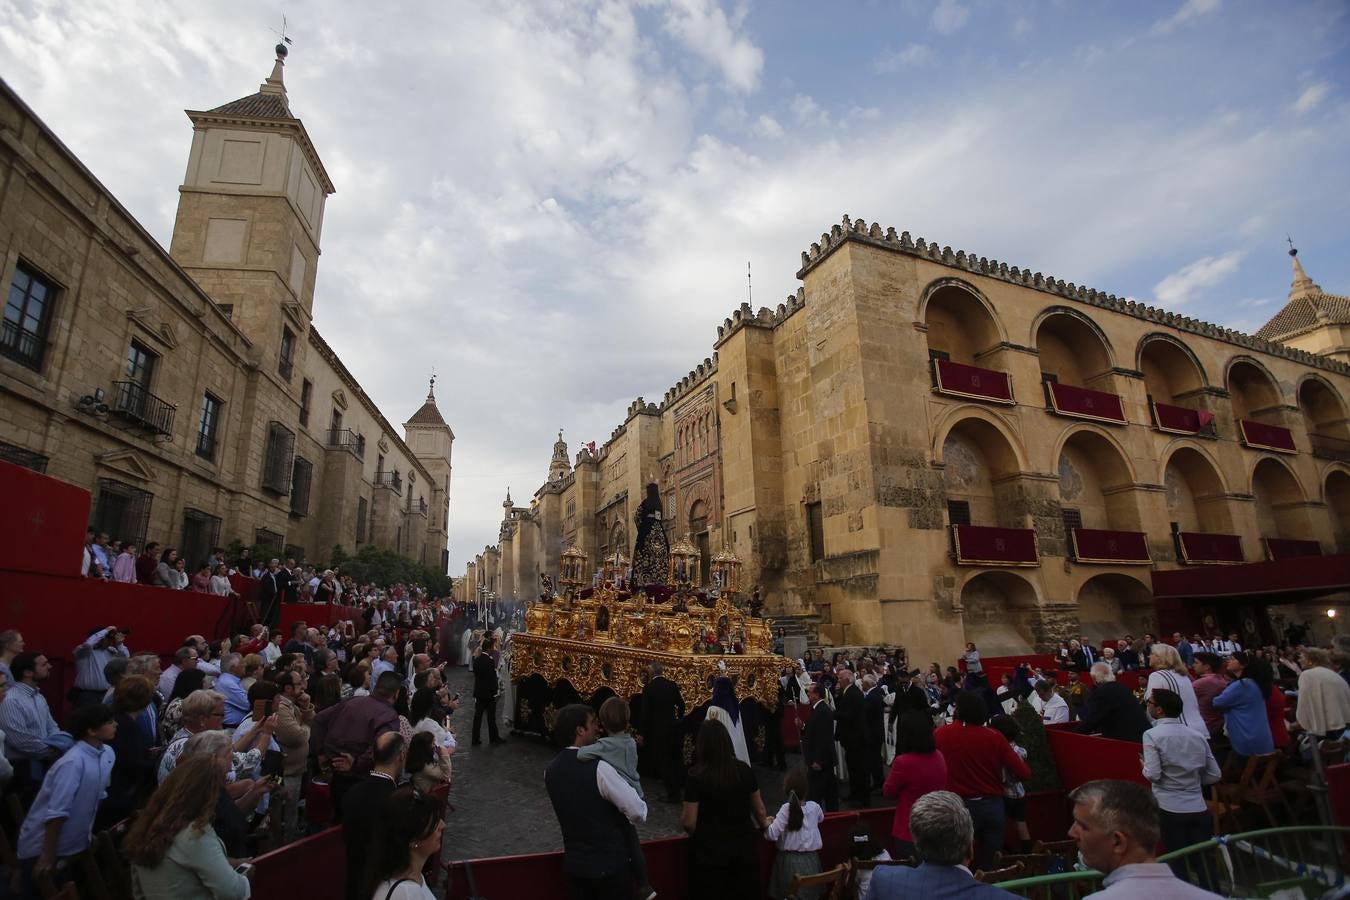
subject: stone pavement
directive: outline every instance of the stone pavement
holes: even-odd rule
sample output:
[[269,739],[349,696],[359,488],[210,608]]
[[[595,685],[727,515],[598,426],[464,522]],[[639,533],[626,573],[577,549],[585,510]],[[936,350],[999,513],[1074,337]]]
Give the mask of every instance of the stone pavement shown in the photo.
[[[562,849],[561,835],[543,781],[544,770],[556,751],[533,736],[509,736],[506,744],[492,746],[484,733],[482,746],[470,747],[473,708],[471,676],[463,666],[446,670],[451,690],[460,692],[463,704],[450,721],[459,745],[453,757],[454,780],[449,800],[454,809],[448,816],[443,856],[446,861],[554,851]],[[648,820],[637,829],[644,840],[681,834],[678,804],[662,803],[663,789],[658,779],[642,779],[649,810]],[[783,802],[782,773],[767,767],[754,767],[767,811],[772,816]],[[876,794],[875,805],[894,805]],[[800,762],[800,757],[789,753],[789,765]]]

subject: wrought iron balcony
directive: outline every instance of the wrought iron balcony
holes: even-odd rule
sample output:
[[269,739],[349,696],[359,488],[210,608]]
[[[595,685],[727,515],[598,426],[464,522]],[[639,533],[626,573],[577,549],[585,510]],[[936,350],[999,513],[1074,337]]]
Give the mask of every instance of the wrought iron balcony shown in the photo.
[[364,437],[351,429],[330,429],[327,444],[328,449],[347,451],[359,460],[364,457],[365,442]]
[[397,470],[389,472],[377,472],[375,482],[376,486],[389,488],[396,493],[401,493],[403,486],[402,478],[399,472]]
[[1350,462],[1350,440],[1312,432],[1309,436],[1313,455],[1319,458]]
[[410,493],[407,501],[406,508],[406,514],[418,513],[425,517],[428,515],[428,506],[424,498],[418,498],[415,503]]
[[151,393],[141,383],[130,381],[112,382],[115,393],[111,414],[136,424],[156,434],[171,435],[176,411],[176,406]]

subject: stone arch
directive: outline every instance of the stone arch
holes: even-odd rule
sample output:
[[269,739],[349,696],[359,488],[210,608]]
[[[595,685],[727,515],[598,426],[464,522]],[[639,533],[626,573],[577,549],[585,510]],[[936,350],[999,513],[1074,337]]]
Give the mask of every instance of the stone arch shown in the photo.
[[1350,552],[1350,467],[1338,465],[1328,471],[1325,477],[1323,489],[1323,498],[1330,514],[1338,548],[1342,552]]
[[1299,381],[1296,392],[1297,401],[1308,433],[1314,444],[1314,451],[1321,449],[1350,451],[1350,420],[1347,416],[1346,405],[1338,390],[1324,378],[1316,373],[1309,373]]
[[1251,356],[1238,356],[1230,360],[1225,373],[1225,385],[1229,392],[1235,417],[1242,419],[1251,418],[1254,414],[1282,405],[1284,400],[1278,381],[1264,364]]
[[1175,442],[1164,456],[1160,474],[1160,483],[1164,484],[1169,518],[1181,531],[1223,533],[1233,533],[1233,520],[1228,500],[1228,491],[1219,468],[1206,450],[1189,441]]
[[1158,402],[1169,404],[1177,403],[1180,397],[1204,388],[1209,384],[1208,377],[1201,362],[1189,346],[1175,336],[1159,332],[1154,332],[1143,337],[1137,346],[1136,357],[1136,369],[1143,373],[1147,393]]
[[1097,323],[1079,311],[1065,307],[1053,306],[1042,311],[1033,324],[1031,333],[1032,343],[1037,349],[1042,373],[1055,375],[1058,381],[1067,385],[1090,387],[1093,381],[1111,372],[1115,365],[1114,353],[1109,340]]
[[626,555],[630,556],[625,527],[622,518],[614,522],[611,528],[608,545],[611,554],[616,551],[620,551]]
[[1010,423],[1001,416],[983,407],[973,404],[964,404],[952,408],[936,422],[933,430],[934,440],[932,451],[935,462],[941,463],[945,462],[944,448],[948,437],[953,430],[971,420],[978,420],[996,432],[1011,452],[1012,457],[1004,468],[1010,473],[1029,470],[1025,452]]
[[1136,577],[1120,573],[1101,573],[1086,580],[1079,589],[1077,599],[1080,632],[1093,642],[1099,643],[1103,640],[1123,638],[1126,634],[1157,633],[1156,611],[1151,589]]
[[1040,642],[1040,601],[1035,587],[1019,574],[1005,571],[987,571],[972,574],[962,586],[960,596],[965,639],[975,644],[983,656],[1019,655],[1034,652]]
[[1255,497],[1259,533],[1264,537],[1307,539],[1312,537],[1306,512],[1306,494],[1297,478],[1284,461],[1273,456],[1263,456],[1255,464],[1252,470],[1250,492]]
[[998,525],[1009,527],[1024,527],[1021,515],[1007,496],[1009,486],[1023,469],[1020,456],[1009,434],[988,417],[971,414],[956,421],[945,432],[941,449],[945,490],[948,503],[967,503],[971,524]]
[[1139,506],[1133,487],[1137,480],[1127,455],[1113,435],[1095,425],[1077,425],[1065,430],[1056,448],[1054,471],[1058,472],[1061,507],[1079,510],[1084,528],[1132,531],[1142,530]]
[[945,352],[954,362],[970,365],[976,364],[979,357],[1006,341],[1006,334],[993,306],[979,290],[967,282],[957,278],[942,278],[931,283],[924,289],[917,313],[927,328],[927,339],[929,350]]

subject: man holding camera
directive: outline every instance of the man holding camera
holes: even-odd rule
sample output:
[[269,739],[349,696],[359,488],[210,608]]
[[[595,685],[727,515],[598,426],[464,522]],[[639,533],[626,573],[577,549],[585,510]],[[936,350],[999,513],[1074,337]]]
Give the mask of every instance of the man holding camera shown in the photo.
[[70,693],[70,699],[74,707],[79,707],[101,703],[110,686],[104,673],[108,661],[114,657],[130,658],[129,650],[123,642],[128,631],[119,630],[116,626],[110,625],[92,630],[85,641],[75,647],[73,652],[76,666],[75,684]]

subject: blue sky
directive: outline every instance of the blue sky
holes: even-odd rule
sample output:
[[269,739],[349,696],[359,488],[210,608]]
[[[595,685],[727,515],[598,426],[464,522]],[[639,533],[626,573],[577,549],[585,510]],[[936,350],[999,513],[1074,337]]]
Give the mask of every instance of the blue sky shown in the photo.
[[1010,263],[1250,331],[1281,305],[1291,280],[1284,235],[1293,234],[1309,272],[1328,291],[1350,291],[1350,4],[1176,0],[1151,3],[945,0],[833,3],[660,0],[510,3],[137,3],[133,17],[115,0],[11,0],[0,9],[0,73],[166,246],[191,136],[183,108],[204,109],[252,92],[268,71],[281,11],[295,40],[285,75],[291,97],[339,190],[329,201],[315,305],[316,326],[395,423],[419,406],[433,364],[442,409],[456,432],[451,535],[452,572],[493,540],[507,484],[519,502],[542,481],[559,426],[572,444],[605,439],[636,395],[653,401],[710,351],[717,324],[745,298],[745,261],[753,261],[756,305],[773,305],[794,289],[800,251],[845,213]]

